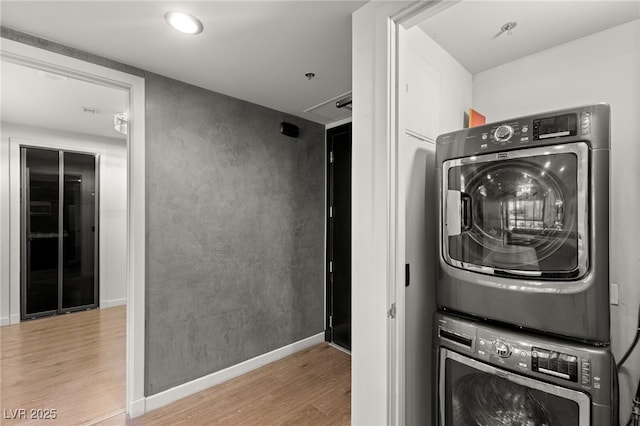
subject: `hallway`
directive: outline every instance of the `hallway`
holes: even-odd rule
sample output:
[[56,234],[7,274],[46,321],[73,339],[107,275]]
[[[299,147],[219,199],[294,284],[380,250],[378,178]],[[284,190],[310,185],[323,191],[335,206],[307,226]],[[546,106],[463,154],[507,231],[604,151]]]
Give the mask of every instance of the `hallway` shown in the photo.
[[47,424],[60,425],[194,425],[350,425],[351,357],[344,352],[322,343],[132,420],[127,421],[124,411],[125,401],[125,329],[126,307],[105,308],[25,322],[0,328],[2,348],[1,371],[2,386],[1,391],[2,425],[21,425],[42,424],[42,419],[31,418],[33,414],[50,416]]

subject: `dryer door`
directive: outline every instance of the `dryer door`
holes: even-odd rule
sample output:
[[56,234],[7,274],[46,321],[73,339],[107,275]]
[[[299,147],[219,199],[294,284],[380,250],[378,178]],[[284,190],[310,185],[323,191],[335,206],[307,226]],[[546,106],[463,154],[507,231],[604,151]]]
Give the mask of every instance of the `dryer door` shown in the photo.
[[495,275],[538,277],[544,279],[577,279],[588,271],[588,187],[588,146],[583,142],[482,155],[447,161],[443,163],[442,220],[442,257],[452,266]]

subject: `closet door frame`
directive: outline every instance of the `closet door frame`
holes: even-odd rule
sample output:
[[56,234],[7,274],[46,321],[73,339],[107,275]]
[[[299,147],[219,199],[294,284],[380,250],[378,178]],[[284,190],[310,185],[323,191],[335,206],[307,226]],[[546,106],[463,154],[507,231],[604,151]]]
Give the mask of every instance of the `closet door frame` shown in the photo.
[[[92,152],[20,144],[21,207],[20,238],[21,250],[20,304],[21,310],[20,314],[21,320],[26,320],[96,308],[99,308],[99,258],[99,248],[100,230],[99,217],[100,195],[100,154]],[[29,192],[30,188],[27,179],[26,155],[27,149],[34,149],[58,152],[58,242],[58,271],[57,294],[57,309],[27,314],[27,256],[27,231],[30,218],[28,212],[27,203],[30,199]],[[94,174],[95,178],[94,187],[95,198],[94,215],[94,239],[93,243],[94,273],[93,285],[94,289],[94,301],[90,304],[76,306],[68,308],[63,308],[64,245],[63,235],[64,229],[64,157],[65,153],[72,153],[92,156],[94,160]]]

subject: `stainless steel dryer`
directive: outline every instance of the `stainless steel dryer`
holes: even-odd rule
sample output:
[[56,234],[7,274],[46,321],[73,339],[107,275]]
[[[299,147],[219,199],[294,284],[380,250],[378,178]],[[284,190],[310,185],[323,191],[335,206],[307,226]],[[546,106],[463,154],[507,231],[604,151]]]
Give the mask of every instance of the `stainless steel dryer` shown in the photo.
[[512,119],[441,135],[437,139],[437,161],[439,181],[440,264],[436,300],[441,308],[598,344],[606,344],[610,341],[609,318],[609,188],[610,116],[608,104],[599,104]]
[[437,353],[437,426],[535,425],[540,426],[618,426],[618,420],[615,364],[608,349],[544,336],[515,332],[511,329],[492,327],[482,322],[436,313],[434,325]]

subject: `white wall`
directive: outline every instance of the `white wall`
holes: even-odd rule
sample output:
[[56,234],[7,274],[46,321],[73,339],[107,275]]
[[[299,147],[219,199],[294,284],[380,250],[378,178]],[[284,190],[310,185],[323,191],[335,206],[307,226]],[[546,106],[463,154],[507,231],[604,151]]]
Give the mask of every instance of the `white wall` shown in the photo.
[[[404,330],[405,390],[405,425],[431,424],[433,412],[432,401],[433,379],[432,374],[432,319],[436,309],[437,229],[437,211],[436,206],[438,190],[436,184],[435,138],[440,134],[462,128],[464,115],[472,105],[472,75],[446,51],[419,28],[415,26],[407,30],[399,30],[400,100],[399,127],[432,141],[430,142],[408,135],[400,138],[399,158],[398,223],[398,264],[411,264],[409,287],[400,276],[397,282],[398,321],[404,320]],[[420,80],[428,78],[433,82],[415,81],[416,77]],[[416,68],[423,67],[424,73]],[[399,296],[405,294],[404,300]]]
[[406,31],[406,41],[408,49],[416,53],[440,72],[440,92],[438,98],[438,126],[436,135],[461,129],[463,125],[463,115],[472,105],[473,80],[471,73],[464,68],[459,62],[438,44],[417,27],[413,27]]
[[[460,129],[463,127],[463,116],[472,105],[472,96],[473,86],[472,75],[454,58],[445,50],[428,36],[419,28],[419,27],[415,26],[405,32],[407,48],[419,56],[440,72],[440,84],[437,105],[438,118],[437,123],[436,135]],[[401,111],[401,114],[410,113],[407,111]],[[424,115],[424,110],[418,112]],[[413,108],[412,105],[405,108]]]
[[2,325],[18,322],[20,314],[19,297],[19,245],[15,251],[15,236],[19,236],[19,222],[10,218],[19,217],[19,206],[14,205],[14,192],[19,191],[19,166],[19,156],[12,155],[10,148],[16,141],[33,146],[52,147],[100,154],[100,207],[99,216],[100,238],[99,244],[100,282],[100,306],[104,308],[124,304],[126,300],[126,219],[127,186],[126,181],[127,160],[126,141],[118,139],[76,134],[2,122],[0,145],[0,253],[2,254],[0,266],[0,319]]
[[[636,330],[638,309],[640,302],[640,191],[640,63],[640,20],[629,23],[540,52],[478,74],[474,78],[473,94],[474,108],[486,116],[488,122],[544,111],[601,102],[611,104],[611,197],[610,220],[610,272],[611,282],[619,285],[620,305],[611,307],[612,351],[619,358],[629,346]],[[621,398],[621,418],[625,423],[630,410],[630,402],[640,377],[640,348],[637,348],[620,374]]]

